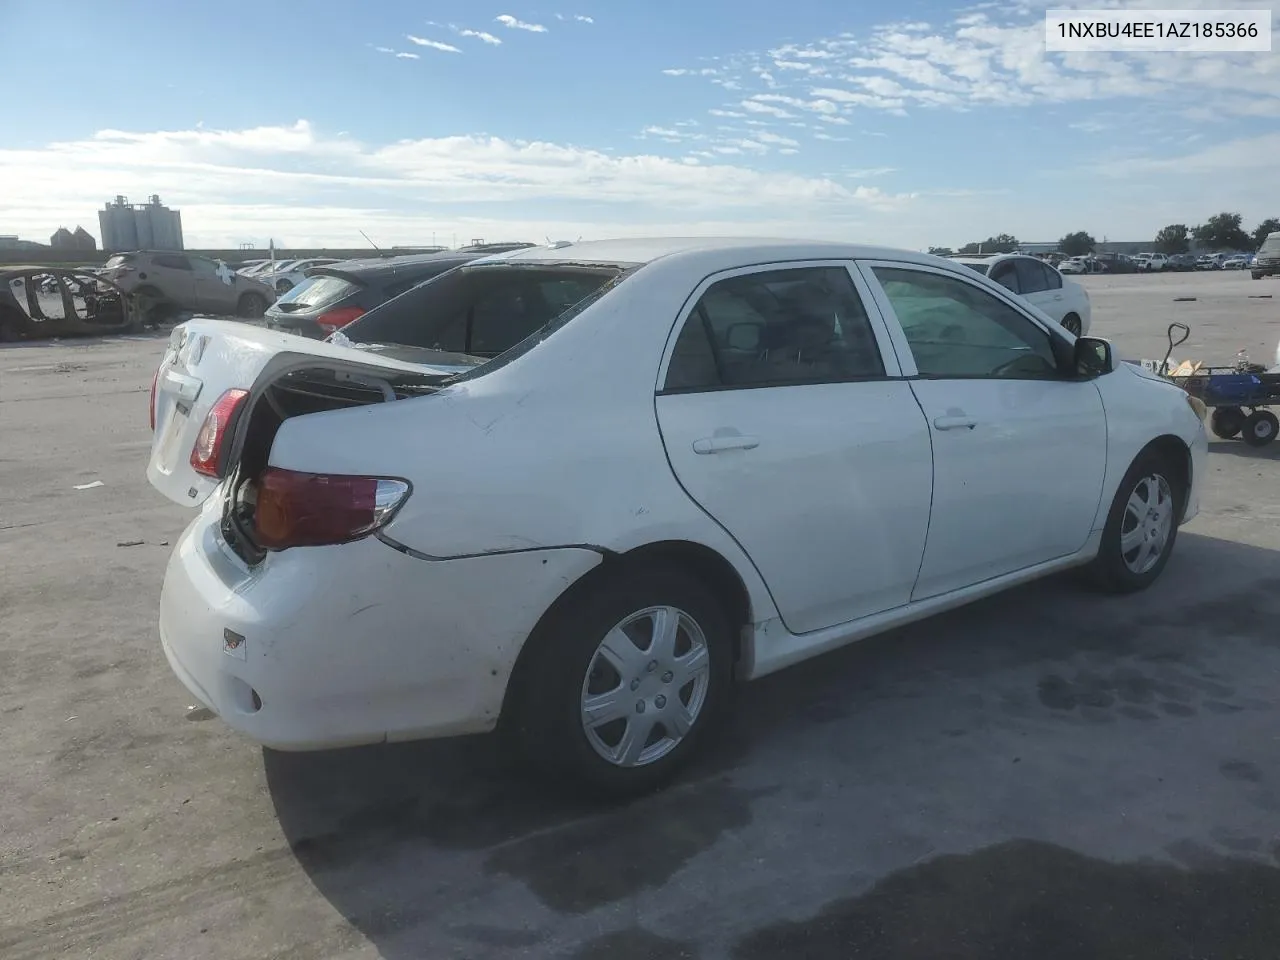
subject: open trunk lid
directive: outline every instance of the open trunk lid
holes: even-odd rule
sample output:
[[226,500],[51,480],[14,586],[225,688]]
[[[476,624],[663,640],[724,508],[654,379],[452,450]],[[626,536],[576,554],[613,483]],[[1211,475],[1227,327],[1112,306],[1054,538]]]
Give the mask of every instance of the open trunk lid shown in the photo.
[[381,385],[388,401],[400,398],[390,387],[389,380],[411,380],[420,386],[441,381],[468,367],[416,363],[232,321],[197,318],[175,327],[156,375],[152,450],[147,475],[152,485],[173,502],[190,506],[202,505],[222,481],[197,472],[191,463],[192,450],[209,413],[226,391],[236,389],[248,391],[247,405],[251,407],[265,385],[292,372],[311,369],[329,372],[339,378]]

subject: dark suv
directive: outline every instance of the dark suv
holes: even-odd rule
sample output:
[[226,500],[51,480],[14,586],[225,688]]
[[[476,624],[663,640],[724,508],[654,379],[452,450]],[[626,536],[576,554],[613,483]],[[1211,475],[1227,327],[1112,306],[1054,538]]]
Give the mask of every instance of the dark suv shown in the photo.
[[533,244],[505,244],[499,245],[465,247],[458,250],[341,262],[312,268],[305,279],[275,302],[265,314],[269,328],[317,339],[323,339],[378,306],[417,285],[458,266],[483,257]]

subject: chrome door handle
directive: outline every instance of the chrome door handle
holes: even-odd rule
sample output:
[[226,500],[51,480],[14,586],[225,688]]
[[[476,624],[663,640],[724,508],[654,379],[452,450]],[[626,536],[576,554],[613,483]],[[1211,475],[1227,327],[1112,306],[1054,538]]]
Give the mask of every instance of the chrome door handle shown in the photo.
[[977,422],[974,418],[966,416],[944,416],[933,419],[933,424],[936,429],[940,431],[945,431],[966,428],[971,430],[976,427]]
[[693,451],[697,454],[704,455],[717,453],[732,450],[748,450],[756,448],[759,444],[758,438],[738,435],[731,436],[718,436],[696,440],[692,445]]

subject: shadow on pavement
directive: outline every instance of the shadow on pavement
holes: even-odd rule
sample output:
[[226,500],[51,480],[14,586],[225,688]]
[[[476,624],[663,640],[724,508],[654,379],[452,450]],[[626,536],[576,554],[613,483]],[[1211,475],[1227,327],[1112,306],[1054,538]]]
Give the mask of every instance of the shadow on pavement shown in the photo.
[[[319,892],[389,960],[434,956],[697,957],[707,948],[738,957],[1068,957],[1271,956],[1280,940],[1280,875],[1272,838],[1247,837],[1220,853],[1193,846],[1168,854],[1192,869],[1161,863],[1116,864],[1090,858],[1010,826],[988,763],[993,737],[1018,738],[1029,759],[1061,730],[1080,739],[1078,753],[1114,748],[1120,730],[1137,768],[1181,747],[1175,723],[1234,724],[1275,706],[1246,689],[1251,669],[1280,669],[1280,554],[1182,531],[1176,556],[1153,589],[1130,597],[1102,597],[1080,589],[1071,577],[1053,578],[861,643],[746,686],[719,747],[666,793],[613,809],[594,806],[525,779],[490,736],[303,755],[263,751],[267,783],[286,838]],[[915,818],[915,830],[890,870],[851,861],[839,885],[803,902],[802,919],[778,919],[778,906],[831,845],[871,850],[884,829],[849,808],[848,790],[877,790],[858,778],[892,779],[886,817]],[[1064,805],[1062,815],[1091,825],[1119,819],[1101,783],[1101,809],[1072,809],[1081,759],[1019,766],[1026,791]],[[982,842],[948,856],[951,796],[988,804]],[[1257,763],[1224,755],[1220,776],[1260,792],[1254,800],[1280,812],[1280,800]],[[641,923],[639,904],[658,898],[684,925]],[[752,851],[786,831],[786,857],[761,868]],[[921,829],[918,810],[942,810]],[[1224,734],[1202,734],[1214,750]],[[1219,824],[1188,824],[1192,834]]]

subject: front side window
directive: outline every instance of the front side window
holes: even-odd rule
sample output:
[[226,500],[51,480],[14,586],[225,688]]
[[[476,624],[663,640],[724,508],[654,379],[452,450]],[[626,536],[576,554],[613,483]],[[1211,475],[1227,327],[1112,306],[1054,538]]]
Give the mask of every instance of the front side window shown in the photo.
[[960,279],[915,269],[876,267],[872,271],[882,285],[908,341],[920,376],[943,378],[999,377],[1033,379],[1056,378],[1059,371],[1049,335],[1011,306],[992,295]]
[[745,387],[840,381],[884,377],[885,367],[863,303],[846,270],[841,267],[814,267],[773,270],[720,280],[707,289],[687,318],[673,350],[665,390],[691,390],[725,386]]
[[158,267],[172,269],[188,271],[192,270],[191,264],[186,257],[160,254],[153,257],[153,264]]

